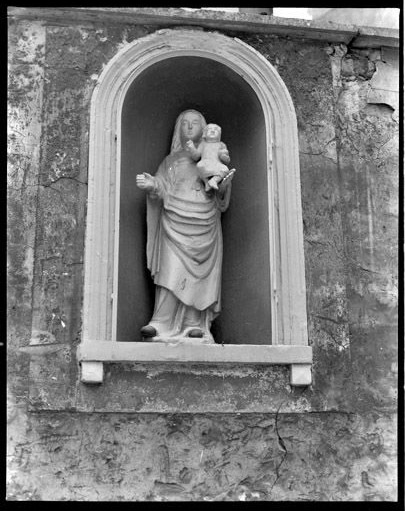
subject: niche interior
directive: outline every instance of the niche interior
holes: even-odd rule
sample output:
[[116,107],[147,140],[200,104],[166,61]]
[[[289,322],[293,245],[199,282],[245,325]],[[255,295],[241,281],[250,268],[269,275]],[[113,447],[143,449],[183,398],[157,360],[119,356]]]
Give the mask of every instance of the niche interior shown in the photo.
[[140,341],[139,329],[148,322],[153,312],[154,286],[146,264],[146,194],[135,186],[135,178],[138,173],[147,172],[153,175],[164,157],[169,153],[173,128],[177,117],[183,110],[192,108],[201,112],[208,122],[213,122],[222,126],[222,140],[227,144],[231,158],[230,166],[238,169],[233,180],[230,207],[222,216],[224,251],[222,279],[222,312],[212,325],[212,332],[217,343],[232,344],[271,344],[270,284],[268,218],[268,195],[266,169],[266,136],[265,121],[261,105],[254,91],[242,77],[227,66],[209,58],[189,56],[167,58],[151,65],[134,80],[126,94],[122,109],[121,142],[121,181],[120,190],[118,283],[116,341]]

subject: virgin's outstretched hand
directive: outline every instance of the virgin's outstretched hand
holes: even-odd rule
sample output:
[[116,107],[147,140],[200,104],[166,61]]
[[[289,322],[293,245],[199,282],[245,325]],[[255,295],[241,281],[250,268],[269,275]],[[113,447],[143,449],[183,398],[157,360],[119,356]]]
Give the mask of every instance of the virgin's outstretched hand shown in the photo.
[[147,191],[151,191],[154,190],[155,186],[155,181],[154,177],[149,174],[145,172],[141,174],[137,174],[136,179],[136,183],[139,188]]

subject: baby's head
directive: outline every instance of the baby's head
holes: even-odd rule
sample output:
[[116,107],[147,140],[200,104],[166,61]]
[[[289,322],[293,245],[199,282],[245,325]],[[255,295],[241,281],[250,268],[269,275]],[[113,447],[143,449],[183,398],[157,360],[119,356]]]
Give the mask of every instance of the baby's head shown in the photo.
[[205,140],[212,141],[220,141],[221,139],[221,127],[215,124],[207,124],[203,131],[203,135],[202,135]]

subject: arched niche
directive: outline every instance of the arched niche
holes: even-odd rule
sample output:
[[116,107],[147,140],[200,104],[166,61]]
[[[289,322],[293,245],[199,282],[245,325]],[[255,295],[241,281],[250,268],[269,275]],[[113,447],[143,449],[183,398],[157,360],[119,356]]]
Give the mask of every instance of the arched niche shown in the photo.
[[[307,337],[306,304],[297,126],[294,108],[289,93],[277,72],[268,61],[252,48],[241,41],[213,32],[166,29],[137,40],[123,47],[104,69],[99,78],[91,101],[91,114],[89,162],[89,189],[85,254],[85,281],[82,342],[79,351],[79,360],[90,361],[130,359],[136,351],[139,360],[158,347],[117,341],[117,324],[121,319],[119,286],[131,271],[131,259],[125,258],[125,251],[132,254],[144,269],[144,249],[137,234],[127,245],[121,241],[127,236],[132,213],[142,222],[142,201],[126,201],[124,197],[128,190],[127,181],[139,171],[153,171],[167,152],[175,116],[184,108],[196,107],[211,120],[223,125],[223,138],[230,148],[233,165],[241,172],[236,177],[231,207],[244,205],[253,210],[259,201],[263,206],[263,191],[267,205],[245,231],[249,237],[255,230],[260,239],[257,256],[265,259],[260,272],[252,271],[253,286],[258,278],[265,282],[260,288],[263,293],[260,314],[264,325],[260,339],[255,338],[256,325],[252,325],[251,336],[245,344],[272,343],[257,352],[257,363],[298,363],[305,372],[304,381],[310,381],[308,362],[312,356]],[[165,76],[160,76],[160,94],[172,93],[165,103],[162,98],[152,117],[137,116],[137,109],[153,106],[150,97],[143,105],[137,98],[137,88],[146,94],[155,73],[161,74],[164,69],[169,70],[171,86],[165,91]],[[247,101],[255,113],[253,118],[242,104],[217,109],[225,97],[215,97],[219,88],[228,87],[240,102]],[[142,276],[135,284],[146,298],[142,314],[146,317],[151,299],[146,277]],[[232,212],[228,211],[223,218],[223,226],[230,240],[235,235]],[[135,156],[130,147],[136,144],[139,136],[148,149]],[[247,119],[247,125],[241,127],[240,116],[231,114],[234,106],[242,111]],[[201,74],[202,85],[192,79],[188,67],[193,67]],[[249,176],[259,187],[243,188],[244,174]],[[256,162],[250,163],[247,149],[242,150],[243,143],[246,149],[250,143]],[[190,87],[174,86],[188,76]],[[240,246],[245,249],[250,239],[239,239]],[[199,87],[199,94],[191,95],[191,86]],[[213,87],[209,94],[204,92],[204,83]],[[240,274],[250,272],[246,266],[239,268]],[[128,332],[123,332],[121,340],[130,340]],[[235,353],[235,348],[227,344],[228,354]],[[207,352],[217,346],[211,346],[201,356],[207,361]],[[234,288],[233,292],[243,293],[243,288]],[[123,343],[126,355],[118,356],[118,349],[123,353]],[[147,135],[151,130],[157,135],[153,138]],[[270,361],[263,359],[264,348]],[[131,168],[133,158],[138,168]],[[235,305],[236,314],[240,304]]]
[[222,216],[224,247],[224,256],[222,286],[222,311],[211,328],[217,343],[256,344],[271,344],[271,336],[268,205],[266,165],[266,131],[264,117],[260,103],[254,91],[241,76],[224,64],[205,57],[184,56],[164,59],[150,66],[133,81],[125,97],[122,110],[121,143],[121,170],[117,302],[117,341],[139,340],[139,329],[149,321],[153,311],[154,291],[149,273],[146,269],[145,244],[145,193],[136,188],[135,173],[146,172],[153,174],[164,157],[169,153],[173,127],[179,112],[189,108],[195,108],[204,114],[208,122],[214,122],[222,126],[222,139],[226,142],[232,158],[231,164],[238,169],[232,185],[232,199],[228,211]]

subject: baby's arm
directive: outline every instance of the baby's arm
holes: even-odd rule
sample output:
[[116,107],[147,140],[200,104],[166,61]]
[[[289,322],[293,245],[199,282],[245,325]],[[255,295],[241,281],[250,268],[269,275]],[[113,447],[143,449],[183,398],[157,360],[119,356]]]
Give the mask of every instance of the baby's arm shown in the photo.
[[186,142],[186,146],[189,152],[190,152],[193,159],[193,160],[197,161],[200,159],[202,151],[202,144],[201,142],[197,149],[196,147],[195,149],[194,143],[190,140]]
[[221,142],[221,145],[219,149],[218,155],[220,159],[223,163],[227,164],[230,162],[230,158],[229,153],[225,144]]

